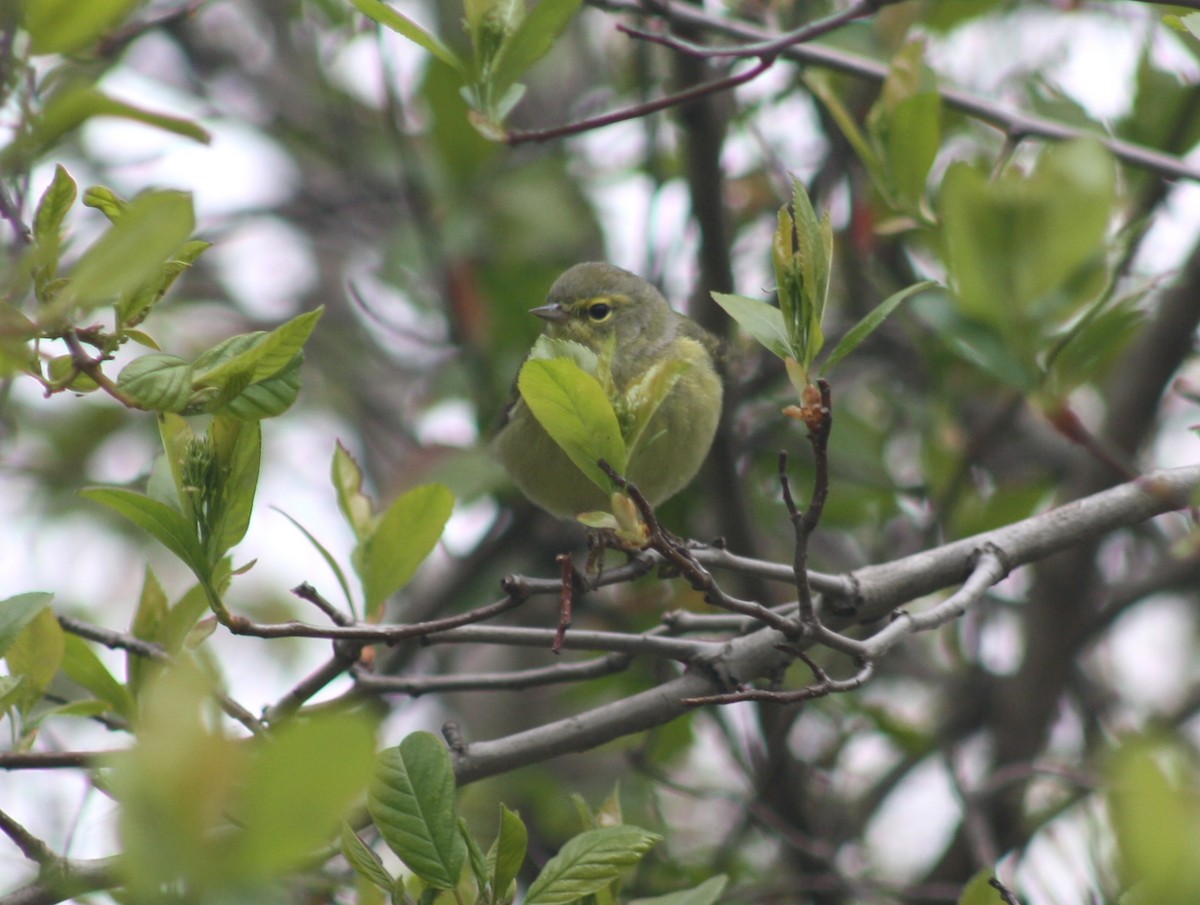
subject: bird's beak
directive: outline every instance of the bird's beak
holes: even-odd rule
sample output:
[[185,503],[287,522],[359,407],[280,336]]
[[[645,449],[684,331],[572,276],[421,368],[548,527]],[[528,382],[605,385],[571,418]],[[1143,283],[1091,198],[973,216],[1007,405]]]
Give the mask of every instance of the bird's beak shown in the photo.
[[559,303],[548,304],[530,309],[530,313],[550,322],[562,321],[567,318],[567,313]]

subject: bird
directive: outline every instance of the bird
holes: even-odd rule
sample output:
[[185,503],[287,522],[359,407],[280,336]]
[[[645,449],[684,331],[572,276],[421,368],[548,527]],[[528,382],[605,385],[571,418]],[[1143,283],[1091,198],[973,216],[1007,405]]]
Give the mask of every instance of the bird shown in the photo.
[[[552,285],[544,303],[530,312],[545,321],[543,333],[548,339],[576,343],[602,358],[611,370],[611,380],[605,382],[616,412],[626,400],[625,394],[656,368],[669,367],[673,380],[630,451],[624,475],[654,507],[689,485],[709,452],[721,415],[723,389],[717,366],[720,345],[718,339],[685,315],[673,311],[660,291],[641,277],[606,262],[586,262],[569,268]],[[557,517],[568,518],[609,507],[611,495],[586,476],[542,426],[514,384],[514,395],[492,440],[492,452],[521,491],[536,505]]]

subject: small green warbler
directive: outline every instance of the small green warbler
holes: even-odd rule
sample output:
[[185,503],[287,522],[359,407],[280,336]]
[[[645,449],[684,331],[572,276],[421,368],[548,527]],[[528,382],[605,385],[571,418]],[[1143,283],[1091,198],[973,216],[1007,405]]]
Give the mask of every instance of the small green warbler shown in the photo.
[[[601,382],[618,418],[640,404],[651,415],[632,438],[624,474],[654,506],[675,494],[694,478],[709,450],[721,415],[722,385],[714,366],[715,338],[689,318],[673,311],[657,288],[635,275],[607,263],[581,263],[564,272],[551,287],[545,304],[530,311],[546,321],[544,336],[561,346],[578,343],[604,364]],[[538,506],[557,516],[569,517],[610,507],[610,495],[588,478],[546,431],[519,393],[508,409],[492,445],[495,455],[524,494]]]

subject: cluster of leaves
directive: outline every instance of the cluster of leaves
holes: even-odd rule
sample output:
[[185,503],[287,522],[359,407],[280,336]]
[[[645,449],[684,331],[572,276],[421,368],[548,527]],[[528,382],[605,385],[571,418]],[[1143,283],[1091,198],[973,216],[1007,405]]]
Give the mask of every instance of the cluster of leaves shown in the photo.
[[[501,905],[515,901],[517,877],[525,861],[528,832],[518,813],[500,804],[497,833],[486,854],[456,810],[454,773],[450,755],[441,741],[429,733],[417,732],[380,754],[378,770],[368,792],[367,807],[376,831],[412,874],[407,876],[390,874],[379,857],[348,824],[343,826],[341,845],[344,856],[358,874],[397,901],[430,903],[474,902],[478,905]],[[637,863],[662,837],[624,822],[616,792],[594,813],[579,798],[575,799],[584,827],[541,867],[521,899],[527,905],[564,905],[584,901],[613,905],[621,901],[621,875]],[[719,898],[726,881],[718,875],[697,887],[657,899],[632,900],[630,904],[710,905]]]
[[526,87],[518,81],[527,70],[550,50],[579,8],[582,0],[540,0],[532,10],[526,10],[524,0],[465,0],[465,23],[472,53],[469,60],[456,52],[436,35],[380,0],[351,0],[355,7],[373,20],[419,45],[456,72],[461,80],[461,92],[470,109],[470,120],[480,133],[492,140],[503,140],[505,134],[504,121],[524,95]]
[[[819,219],[804,188],[798,181],[794,186],[792,205],[780,208],[773,246],[773,262],[777,288],[778,307],[762,300],[733,294],[713,292],[712,297],[741,327],[772,353],[783,360],[794,389],[806,406],[813,405],[814,365],[825,344],[824,326],[833,260],[833,235],[828,213]],[[905,299],[932,286],[930,282],[919,282],[890,296],[850,329],[825,357],[817,373],[823,376],[872,333]]]

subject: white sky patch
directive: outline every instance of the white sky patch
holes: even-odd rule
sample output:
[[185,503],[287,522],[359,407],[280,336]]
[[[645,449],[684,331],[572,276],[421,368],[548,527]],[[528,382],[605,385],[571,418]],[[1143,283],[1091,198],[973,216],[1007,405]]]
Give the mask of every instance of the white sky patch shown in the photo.
[[440,445],[470,448],[478,438],[474,408],[464,399],[448,399],[427,409],[419,418],[415,427],[416,436],[422,445]]
[[939,759],[931,759],[916,768],[907,780],[886,798],[867,827],[864,837],[880,877],[902,882],[918,877],[944,850],[960,818],[960,808],[945,766]]
[[241,308],[252,316],[264,320],[282,320],[296,313],[301,296],[313,288],[318,277],[313,260],[314,253],[306,235],[282,219],[272,216],[261,216],[242,221],[205,252],[229,291],[238,301]]
[[1114,678],[1113,685],[1121,689],[1130,703],[1154,712],[1170,712],[1180,704],[1194,684],[1197,670],[1193,661],[1197,622],[1195,613],[1184,600],[1163,595],[1140,604],[1121,616],[1107,635],[1105,661]]

